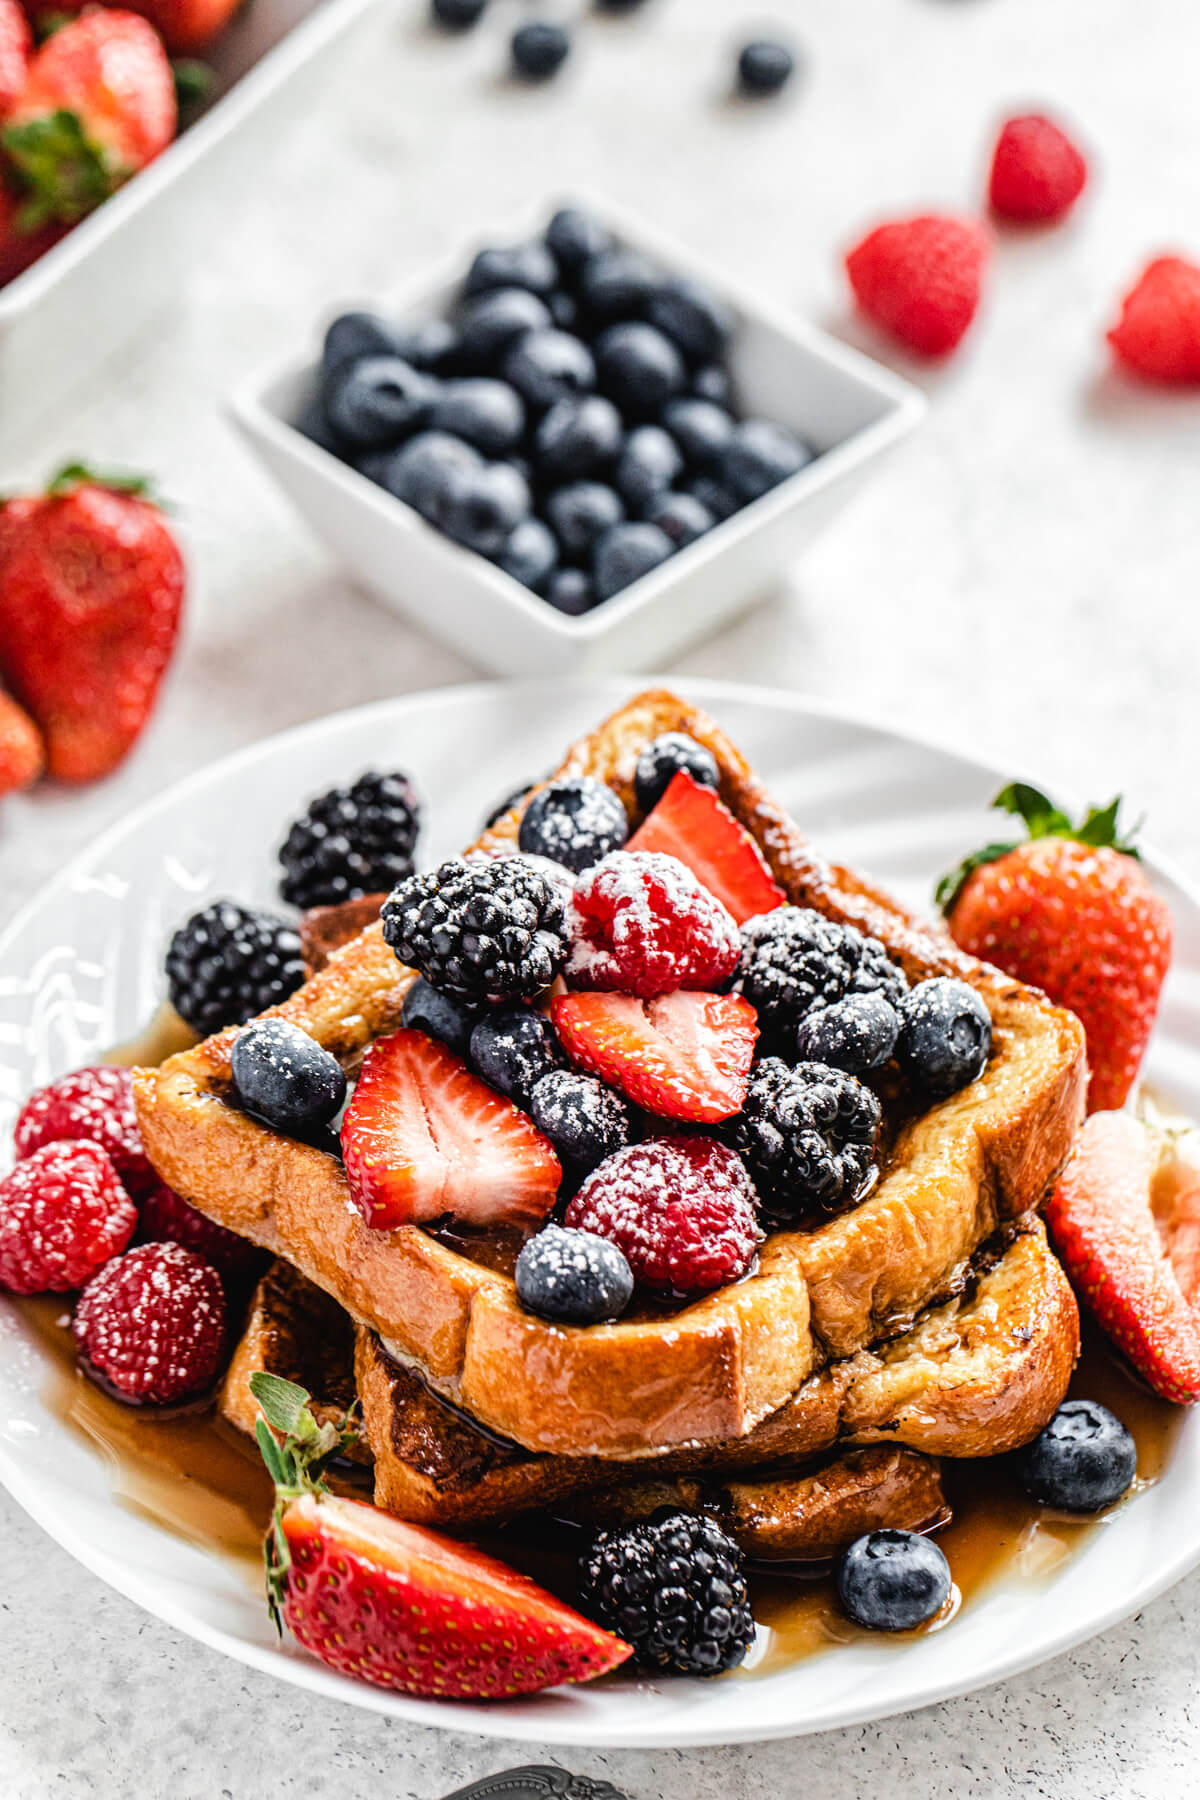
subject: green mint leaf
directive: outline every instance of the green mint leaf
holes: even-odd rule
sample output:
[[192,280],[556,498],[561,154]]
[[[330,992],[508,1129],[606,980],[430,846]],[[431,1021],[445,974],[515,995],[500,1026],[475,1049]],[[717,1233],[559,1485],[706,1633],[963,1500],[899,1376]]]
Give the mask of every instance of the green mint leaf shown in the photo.
[[285,1436],[311,1439],[317,1435],[317,1427],[309,1408],[310,1394],[302,1386],[260,1370],[252,1373],[249,1379],[250,1390],[258,1404],[268,1425]]

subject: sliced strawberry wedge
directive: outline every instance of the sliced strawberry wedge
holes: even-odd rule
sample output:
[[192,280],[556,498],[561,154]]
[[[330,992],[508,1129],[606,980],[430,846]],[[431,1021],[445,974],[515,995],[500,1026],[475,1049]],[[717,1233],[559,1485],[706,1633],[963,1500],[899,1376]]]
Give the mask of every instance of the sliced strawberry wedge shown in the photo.
[[553,1001],[552,1018],[567,1054],[579,1066],[608,1082],[645,1110],[662,1118],[712,1123],[736,1115],[744,1104],[757,1030],[755,1010],[740,996],[683,991],[645,1000],[608,993],[581,993],[562,996]]
[[657,852],[673,856],[685,864],[740,923],[783,904],[787,897],[773,878],[759,848],[714,791],[697,783],[686,770],[680,770],[626,847],[627,851]]
[[1125,1112],[1097,1112],[1087,1120],[1045,1214],[1053,1240],[1075,1287],[1109,1335],[1160,1396],[1182,1405],[1200,1400],[1200,1319],[1196,1253],[1200,1198],[1196,1181],[1172,1171],[1170,1141]]
[[552,1207],[561,1178],[561,1166],[550,1143],[524,1114],[476,1077],[449,1049],[415,1029],[402,1029],[375,1042],[369,1050],[342,1126],[341,1143],[350,1190],[368,1225],[384,1230],[449,1214],[473,1224],[540,1222]]

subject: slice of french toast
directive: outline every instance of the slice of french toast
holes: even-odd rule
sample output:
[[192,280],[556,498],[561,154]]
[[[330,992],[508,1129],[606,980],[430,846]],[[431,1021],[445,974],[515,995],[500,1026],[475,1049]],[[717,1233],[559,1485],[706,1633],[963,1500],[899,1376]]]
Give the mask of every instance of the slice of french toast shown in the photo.
[[[486,1427],[541,1455],[624,1459],[743,1438],[787,1409],[810,1376],[904,1330],[930,1304],[959,1290],[975,1250],[1007,1222],[1038,1204],[1064,1161],[1083,1113],[1087,1066],[1079,1021],[1040,994],[959,953],[946,935],[922,923],[864,879],[821,860],[713,721],[668,692],[652,690],[629,703],[570,750],[558,774],[594,774],[610,783],[636,821],[632,773],[642,746],[667,731],[684,731],[710,749],[719,764],[721,798],[757,842],[788,899],[876,936],[912,980],[949,973],[975,985],[993,1020],[993,1054],[979,1080],[901,1127],[875,1190],[854,1210],[812,1229],[770,1235],[751,1276],[666,1316],[572,1329],[551,1325],[520,1308],[511,1278],[482,1247],[411,1226],[381,1233],[363,1223],[337,1159],[264,1129],[230,1103],[232,1029],[135,1078],[139,1118],[151,1158],[165,1179],[211,1217],[294,1264],[435,1388]],[[400,967],[375,923],[347,945],[276,1012],[300,1025],[353,1070],[369,1042],[397,1026],[412,972]],[[477,840],[482,851],[512,850],[528,795]]]

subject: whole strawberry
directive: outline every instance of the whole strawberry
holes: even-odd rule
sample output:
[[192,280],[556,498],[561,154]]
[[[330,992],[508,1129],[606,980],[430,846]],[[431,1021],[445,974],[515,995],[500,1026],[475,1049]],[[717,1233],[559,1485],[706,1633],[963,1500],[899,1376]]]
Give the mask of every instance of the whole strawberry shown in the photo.
[[977,312],[989,255],[989,237],[984,227],[972,219],[930,214],[883,224],[867,235],[845,258],[851,285],[862,311],[903,345],[923,355],[940,356],[956,348]]
[[1118,800],[1103,809],[1092,808],[1078,828],[1039,791],[1020,782],[1004,789],[993,804],[1023,819],[1030,835],[1027,842],[993,844],[967,859],[939,885],[938,896],[955,941],[969,953],[1046,992],[1051,999],[1077,1013],[1086,1031],[1091,1072],[1089,1111],[1121,1108],[1135,1081],[1152,1028],[1172,949],[1171,918],[1165,902],[1152,890],[1130,842],[1118,835]]
[[0,691],[0,796],[23,789],[31,785],[42,771],[45,763],[45,751],[39,732],[33,722],[20,706],[8,695]]
[[1116,357],[1126,370],[1141,378],[1170,385],[1200,384],[1200,266],[1179,256],[1164,256],[1151,261],[1123,300],[1121,316],[1107,335]]
[[1087,164],[1081,152],[1059,126],[1044,115],[1030,114],[1008,120],[1001,130],[993,156],[989,184],[989,202],[994,213],[1010,221],[1024,223],[1056,221],[1067,214],[1082,191],[1087,179]]
[[[74,465],[59,474],[42,497],[9,502],[0,512],[0,671],[15,697],[37,721],[46,743],[48,773],[64,781],[85,782],[106,775],[120,763],[139,736],[152,709],[176,641],[186,584],[182,555],[158,508],[143,496],[140,484],[117,485]],[[4,522],[10,511],[18,516],[7,531]]]
[[84,12],[53,33],[32,58],[24,84],[7,117],[0,144],[24,199],[21,222],[26,229],[52,221],[71,225],[91,211],[170,144],[177,127],[177,102],[171,68],[159,34],[143,19],[127,11],[97,9]]

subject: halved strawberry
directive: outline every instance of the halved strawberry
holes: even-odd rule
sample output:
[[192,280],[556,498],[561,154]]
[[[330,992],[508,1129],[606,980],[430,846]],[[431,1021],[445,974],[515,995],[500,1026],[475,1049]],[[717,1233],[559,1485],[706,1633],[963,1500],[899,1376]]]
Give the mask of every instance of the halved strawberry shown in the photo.
[[1196,1230],[1200,1201],[1196,1180],[1172,1172],[1169,1140],[1128,1113],[1097,1112],[1087,1120],[1045,1214],[1054,1242],[1074,1285],[1107,1333],[1160,1395],[1181,1405],[1200,1400],[1200,1291],[1196,1284]]
[[568,1056],[579,1066],[602,1078],[651,1114],[678,1120],[714,1122],[736,1115],[744,1103],[758,1027],[753,1008],[740,996],[683,991],[646,1000],[608,993],[581,993],[559,996],[552,1004],[552,1018]]
[[633,1654],[629,1645],[587,1620],[521,1573],[471,1547],[402,1521],[359,1501],[332,1496],[320,1482],[320,1470],[350,1435],[331,1424],[317,1427],[304,1388],[257,1371],[250,1383],[263,1414],[255,1434],[278,1495],[266,1546],[268,1601],[277,1626],[282,1618],[300,1643],[340,1673],[389,1689],[435,1698],[496,1699],[596,1677],[622,1664]]
[[665,793],[626,846],[627,851],[657,852],[677,857],[725,906],[739,924],[749,918],[774,909],[787,898],[773,878],[758,846],[712,789],[703,786],[682,768],[673,778]]
[[341,1143],[352,1194],[368,1225],[381,1230],[451,1214],[472,1224],[540,1222],[552,1207],[561,1178],[561,1166],[550,1143],[514,1105],[480,1080],[448,1048],[417,1030],[403,1028],[371,1045],[342,1125]]

